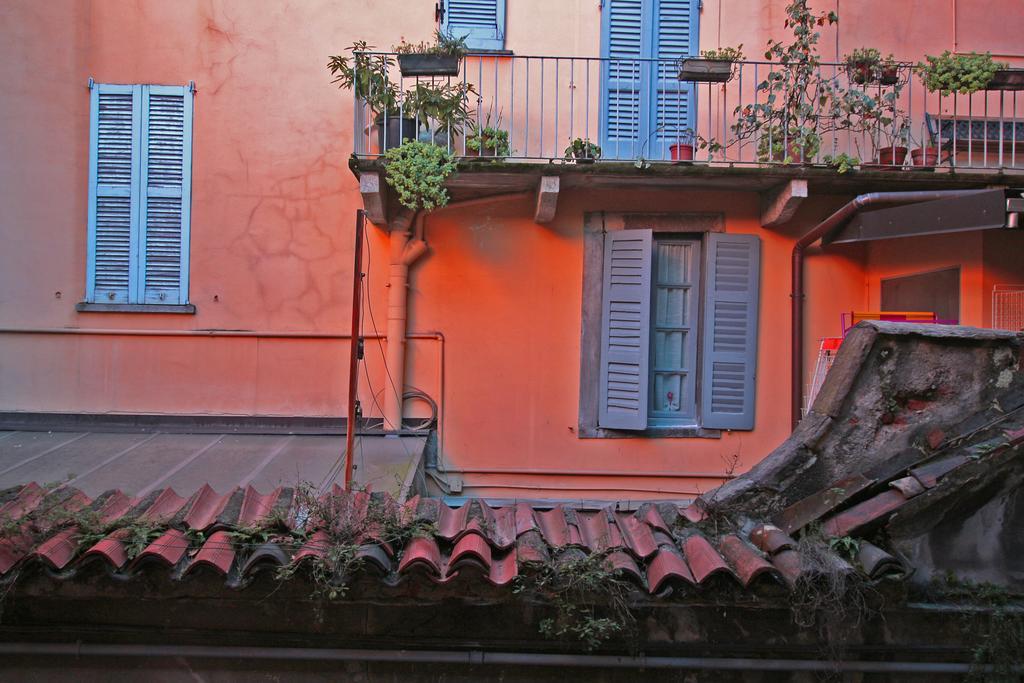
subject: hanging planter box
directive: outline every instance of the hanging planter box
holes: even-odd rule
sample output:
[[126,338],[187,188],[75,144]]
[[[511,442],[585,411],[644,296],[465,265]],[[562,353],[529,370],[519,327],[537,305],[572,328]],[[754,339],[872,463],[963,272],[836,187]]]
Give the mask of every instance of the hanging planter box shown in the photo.
[[456,55],[422,54],[399,54],[398,61],[402,77],[425,76],[458,76],[461,58]]
[[715,82],[721,83],[731,81],[734,61],[730,60],[704,59],[704,58],[693,57],[680,60],[680,69],[678,77],[680,81]]
[[1003,69],[997,71],[991,81],[987,84],[986,89],[993,90],[1024,90],[1024,69]]

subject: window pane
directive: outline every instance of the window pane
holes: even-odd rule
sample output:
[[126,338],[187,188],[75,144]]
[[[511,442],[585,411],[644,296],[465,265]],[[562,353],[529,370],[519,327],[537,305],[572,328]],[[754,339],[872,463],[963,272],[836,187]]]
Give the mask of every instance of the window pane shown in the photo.
[[654,325],[661,327],[681,327],[689,324],[689,288],[676,288],[659,286],[655,293],[656,308],[654,319]]
[[655,373],[654,382],[654,397],[653,410],[658,412],[679,415],[683,413],[683,397],[685,396],[686,378],[683,374]]
[[659,369],[684,369],[686,365],[684,355],[685,341],[687,336],[685,332],[679,331],[656,331],[655,336],[655,357],[654,368]]
[[692,308],[697,294],[700,243],[695,240],[668,238],[655,241],[653,259],[654,272],[652,298],[651,371],[649,416],[653,425],[692,424],[696,415],[694,401],[694,384],[691,372],[695,366],[696,340],[694,324],[697,311]]

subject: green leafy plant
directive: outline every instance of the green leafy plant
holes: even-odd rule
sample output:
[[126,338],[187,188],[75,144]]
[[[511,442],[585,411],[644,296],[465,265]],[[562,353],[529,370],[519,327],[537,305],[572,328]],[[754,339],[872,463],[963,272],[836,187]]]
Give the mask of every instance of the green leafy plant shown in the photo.
[[845,174],[859,166],[862,161],[857,157],[851,156],[845,153],[840,153],[834,156],[826,155],[823,160],[825,164],[837,170],[838,174]]
[[[562,559],[538,564],[531,572],[517,576],[513,589],[515,593],[532,593],[550,602],[555,607],[555,616],[541,620],[538,631],[546,637],[559,640],[572,639],[581,642],[586,650],[591,651],[613,637],[626,634],[635,627],[636,620],[629,607],[627,599],[630,588],[629,582],[613,569],[605,556],[600,554],[583,555],[581,551],[568,551]],[[578,554],[574,557],[566,557],[574,552]]]
[[435,209],[447,205],[448,195],[445,185],[446,178],[455,171],[456,165],[452,154],[442,147],[429,143],[411,141],[384,153],[385,172],[389,185],[397,192],[400,204],[414,211]]
[[948,50],[938,56],[926,55],[924,62],[919,62],[914,69],[920,74],[927,89],[931,92],[940,92],[944,97],[953,93],[970,94],[986,88],[998,70],[1008,68],[1007,63],[993,61],[991,53],[980,54],[975,52],[955,55]]
[[476,123],[472,128],[466,138],[466,149],[489,156],[500,157],[508,156],[511,152],[508,131],[500,129],[500,116],[498,122],[495,126],[490,125],[490,121],[483,127]]
[[467,83],[434,82],[421,79],[403,95],[405,115],[418,119],[424,129],[455,133],[460,130],[470,119],[467,102],[470,95],[475,93],[473,86]]
[[[765,58],[775,63],[764,80],[755,87],[763,101],[735,107],[736,121],[732,127],[736,143],[754,137],[759,139],[759,156],[760,160],[811,161],[817,154],[823,134],[842,128],[845,121],[840,103],[843,91],[835,79],[822,75],[817,45],[820,37],[819,27],[838,22],[836,12],[814,13],[809,9],[807,0],[793,0],[786,8],[786,27],[792,31],[793,39],[787,43],[770,39],[765,52]],[[722,148],[722,144],[712,141],[703,141],[701,146],[716,151]]]
[[377,543],[390,544],[399,554],[411,539],[418,536],[431,536],[437,531],[433,524],[411,516],[391,498],[362,500],[350,494],[336,494],[319,495],[315,487],[307,483],[296,488],[293,506],[297,511],[296,526],[290,533],[301,535],[303,539],[319,538],[318,551],[301,564],[289,564],[278,569],[277,578],[282,581],[291,579],[303,571],[313,583],[312,597],[318,599],[317,613],[322,618],[322,602],[344,598],[354,575],[363,565],[363,559],[359,552],[363,544],[371,540]]
[[403,40],[397,45],[391,50],[397,54],[421,54],[444,55],[460,57],[464,56],[468,49],[466,43],[466,36],[458,37],[451,32],[436,30],[434,43],[424,42],[416,44],[409,43]]
[[734,61],[742,61],[744,57],[742,50],[743,45],[741,44],[736,47],[728,47],[715,48],[707,50],[702,50],[700,54],[703,58],[711,60]]
[[564,151],[564,158],[567,160],[575,160],[586,159],[595,160],[600,158],[602,154],[601,147],[587,139],[576,137]]
[[895,82],[899,65],[895,60],[892,54],[883,57],[879,50],[875,48],[866,47],[855,49],[843,59],[852,82],[862,84],[884,80],[887,75],[888,79]]
[[327,67],[334,78],[332,82],[345,89],[353,90],[356,97],[365,101],[369,108],[378,115],[394,116],[398,114],[398,88],[389,78],[389,70],[394,64],[394,60],[389,56],[381,54],[368,54],[375,49],[364,41],[357,41],[348,49],[352,56],[338,55],[329,57]]

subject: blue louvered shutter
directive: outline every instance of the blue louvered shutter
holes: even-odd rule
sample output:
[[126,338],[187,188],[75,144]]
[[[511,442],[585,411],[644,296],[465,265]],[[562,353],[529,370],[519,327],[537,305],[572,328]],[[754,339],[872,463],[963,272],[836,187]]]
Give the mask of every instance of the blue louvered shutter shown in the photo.
[[698,0],[658,0],[654,58],[658,59],[652,71],[654,75],[653,92],[650,97],[651,109],[649,119],[652,134],[647,157],[659,159],[669,158],[669,146],[685,138],[685,132],[693,127],[693,95],[691,83],[678,81],[678,58],[696,53],[697,41],[696,27],[698,14]]
[[603,39],[602,44],[602,83],[601,147],[605,158],[630,158],[639,153],[645,107],[643,100],[644,84],[646,73],[642,59],[650,52],[649,41],[645,40],[647,21],[644,0],[609,0],[602,18]]
[[445,0],[443,30],[457,36],[466,38],[467,47],[471,50],[504,50],[505,28],[505,0]]
[[760,241],[757,235],[711,233],[708,238],[704,306],[704,324],[702,358],[702,425],[710,428],[751,430],[754,426],[755,387],[758,325],[760,256]]
[[142,96],[140,207],[141,241],[139,251],[138,286],[141,304],[185,304],[188,297],[188,255],[191,172],[192,94],[186,86],[144,86]]
[[140,126],[140,86],[95,84],[91,92],[87,284],[86,301],[97,303],[129,303],[134,292],[132,254],[138,249],[138,217],[137,213],[139,168],[137,152]]
[[648,408],[652,231],[648,230],[622,230],[606,234],[605,241],[602,298],[602,327],[598,422],[601,428],[642,430],[647,428]]

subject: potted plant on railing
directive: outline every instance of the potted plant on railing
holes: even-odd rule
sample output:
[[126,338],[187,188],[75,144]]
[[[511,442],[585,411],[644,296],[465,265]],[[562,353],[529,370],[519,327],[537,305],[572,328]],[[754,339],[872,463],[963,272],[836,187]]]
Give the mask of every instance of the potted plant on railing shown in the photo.
[[701,51],[701,57],[684,57],[679,60],[679,69],[678,80],[683,81],[708,82],[728,82],[733,76],[735,63],[743,60],[742,43],[737,48],[727,47]]
[[883,85],[894,85],[898,83],[899,77],[899,65],[894,59],[892,53],[883,59],[879,50],[872,48],[858,48],[844,58],[848,75],[851,82],[862,85],[872,83],[879,83]]
[[463,83],[447,83],[427,81],[418,81],[412,88],[406,91],[403,97],[404,109],[418,121],[417,139],[423,142],[429,142],[451,149],[455,138],[470,120],[467,104],[469,95],[475,95],[475,91],[471,84]]
[[996,62],[990,53],[979,54],[975,52],[955,55],[947,50],[938,56],[926,55],[924,62],[919,62],[914,68],[920,74],[927,89],[931,92],[939,92],[943,97],[953,93],[970,94],[988,88],[998,72],[1009,68],[1006,63]]
[[486,124],[482,126],[478,123],[472,125],[467,134],[465,144],[467,156],[500,160],[510,154],[509,133],[500,127],[501,121],[500,113],[493,126],[488,113]]
[[449,32],[439,31],[435,33],[435,43],[422,42],[418,44],[413,44],[402,41],[392,49],[397,54],[400,71],[403,77],[424,76],[458,76],[460,61],[467,51],[465,37],[457,37]]
[[909,144],[909,125],[905,118],[899,113],[896,118],[890,119],[890,124],[881,129],[881,142],[878,149],[877,162],[880,166],[889,166],[902,167],[907,159]]
[[[755,86],[761,101],[735,107],[736,121],[731,127],[735,139],[728,144],[738,144],[752,138],[757,140],[758,160],[788,163],[813,163],[820,148],[822,136],[826,133],[846,128],[850,125],[850,112],[843,112],[845,92],[834,78],[827,77],[821,72],[817,45],[820,35],[817,27],[839,21],[835,12],[816,14],[809,9],[806,0],[793,0],[786,8],[786,26],[793,31],[793,39],[788,44],[770,39],[764,57],[775,62],[764,80]],[[724,148],[720,143],[712,140],[701,142],[714,152]]]
[[687,162],[692,162],[694,158],[696,134],[691,130],[684,130],[675,139],[675,143],[669,145],[670,158],[672,161]]
[[[940,162],[941,152],[939,148],[932,140],[926,138],[909,153],[912,167],[916,170],[933,170]],[[911,136],[908,136],[908,144],[917,144],[915,139]]]
[[373,127],[377,132],[378,146],[381,152],[401,145],[403,141],[416,139],[416,120],[404,112],[400,112],[398,88],[389,78],[389,70],[394,64],[394,60],[386,54],[370,54],[374,48],[363,41],[356,41],[348,50],[352,53],[351,57],[342,55],[331,56],[327,65],[331,74],[335,76],[332,82],[345,89],[352,90],[357,100],[362,100],[373,116]]
[[601,147],[588,139],[576,137],[565,150],[564,155],[565,160],[577,163],[592,163],[601,157],[602,153]]

